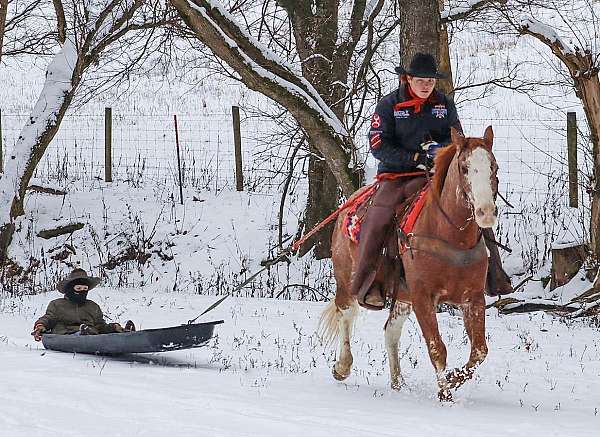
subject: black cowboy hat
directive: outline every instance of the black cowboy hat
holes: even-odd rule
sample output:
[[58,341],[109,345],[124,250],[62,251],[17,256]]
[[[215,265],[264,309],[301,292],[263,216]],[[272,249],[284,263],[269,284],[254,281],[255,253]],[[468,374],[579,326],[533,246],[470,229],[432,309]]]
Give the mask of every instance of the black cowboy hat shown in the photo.
[[408,68],[404,68],[401,66],[395,68],[395,71],[399,74],[405,74],[411,76],[425,78],[439,78],[443,79],[448,77],[448,75],[438,71],[436,61],[431,54],[420,53],[416,53],[413,57]]
[[70,273],[68,277],[58,282],[57,286],[57,290],[62,293],[66,293],[66,288],[74,282],[83,283],[88,285],[88,289],[90,290],[95,287],[101,282],[100,278],[88,276],[85,270],[77,268]]

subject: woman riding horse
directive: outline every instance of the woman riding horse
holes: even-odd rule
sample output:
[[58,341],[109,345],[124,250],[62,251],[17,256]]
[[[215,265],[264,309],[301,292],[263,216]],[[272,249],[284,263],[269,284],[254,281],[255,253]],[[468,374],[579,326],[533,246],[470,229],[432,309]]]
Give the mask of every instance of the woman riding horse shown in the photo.
[[[383,309],[385,301],[382,285],[375,280],[382,249],[395,214],[395,207],[421,189],[427,181],[425,175],[394,178],[381,177],[381,173],[392,174],[414,172],[419,170],[430,171],[433,166],[433,159],[438,150],[451,142],[451,127],[462,133],[462,129],[453,100],[435,89],[436,79],[448,77],[438,70],[435,60],[431,54],[416,53],[407,69],[397,66],[396,70],[401,76],[401,85],[397,90],[383,98],[378,104],[371,120],[369,139],[371,154],[380,161],[378,166],[379,184],[363,219],[360,234],[357,263],[352,278],[351,290],[361,306],[371,309]],[[488,271],[488,293],[494,295],[512,292],[510,280],[502,268],[496,249],[489,251],[495,259],[490,258],[490,267]],[[488,229],[488,239],[494,240],[492,231]]]

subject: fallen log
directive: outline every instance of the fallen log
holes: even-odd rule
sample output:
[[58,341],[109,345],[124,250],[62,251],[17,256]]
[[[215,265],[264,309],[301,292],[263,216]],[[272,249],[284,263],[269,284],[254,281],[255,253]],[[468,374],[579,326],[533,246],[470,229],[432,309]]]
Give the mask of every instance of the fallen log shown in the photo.
[[45,187],[37,185],[30,185],[27,189],[28,191],[42,193],[54,195],[65,195],[68,193],[65,191],[49,187]]
[[50,229],[45,229],[38,232],[37,235],[42,238],[47,239],[54,238],[63,235],[72,233],[83,228],[85,224],[81,223],[72,223],[69,224]]

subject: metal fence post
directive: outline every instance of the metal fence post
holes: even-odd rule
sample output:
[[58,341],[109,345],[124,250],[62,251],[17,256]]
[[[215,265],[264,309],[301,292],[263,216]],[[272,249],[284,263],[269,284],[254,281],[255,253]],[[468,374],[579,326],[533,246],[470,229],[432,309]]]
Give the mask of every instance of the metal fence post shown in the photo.
[[182,178],[181,161],[180,152],[179,137],[178,130],[177,117],[174,113],[174,123],[176,142],[176,152],[178,168],[178,177],[180,197],[180,202],[182,206],[184,204],[183,200],[182,183]]
[[569,207],[578,208],[578,173],[577,171],[578,167],[577,162],[577,127],[576,112],[567,112],[567,135],[568,157],[569,185]]
[[235,159],[235,163],[236,183],[236,191],[243,191],[243,179],[242,162],[241,139],[241,135],[240,116],[239,107],[235,106],[232,106],[233,123],[234,137]]
[[105,110],[105,182],[112,182],[112,108],[107,107]]

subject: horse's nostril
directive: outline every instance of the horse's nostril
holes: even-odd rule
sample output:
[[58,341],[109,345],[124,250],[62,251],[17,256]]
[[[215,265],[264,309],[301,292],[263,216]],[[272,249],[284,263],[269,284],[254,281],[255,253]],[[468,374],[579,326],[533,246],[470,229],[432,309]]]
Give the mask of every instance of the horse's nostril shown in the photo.
[[482,217],[484,214],[483,210],[481,208],[477,208],[476,210],[476,214],[478,217]]

